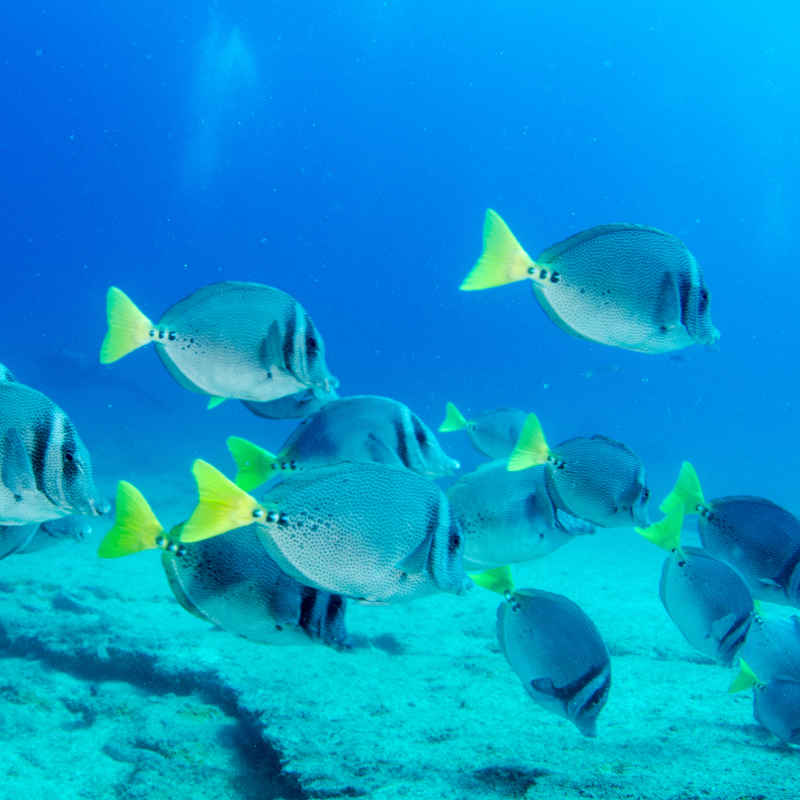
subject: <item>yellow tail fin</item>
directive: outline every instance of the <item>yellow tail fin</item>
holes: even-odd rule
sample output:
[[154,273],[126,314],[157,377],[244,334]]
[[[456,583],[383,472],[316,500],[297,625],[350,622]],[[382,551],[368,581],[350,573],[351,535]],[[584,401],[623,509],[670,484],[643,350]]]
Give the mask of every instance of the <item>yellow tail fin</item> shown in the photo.
[[467,427],[467,421],[455,405],[451,402],[447,402],[446,409],[446,415],[444,421],[439,425],[438,432],[452,432],[462,430]]
[[646,528],[635,527],[636,532],[644,538],[660,547],[669,551],[680,551],[680,540],[684,514],[683,504],[677,496],[669,495],[662,504],[661,509],[665,514],[664,518]]
[[125,481],[120,481],[117,487],[115,524],[103,539],[98,549],[98,556],[104,558],[114,558],[157,547],[156,539],[164,530],[143,495],[131,484]]
[[151,341],[150,331],[154,328],[151,322],[121,290],[115,287],[110,287],[107,293],[106,307],[107,313],[108,330],[101,346],[100,361],[103,364],[111,363]]
[[226,439],[227,446],[236,463],[237,469],[235,480],[236,485],[246,491],[250,491],[263,483],[274,474],[272,466],[277,457],[268,451],[241,437],[231,436]]
[[190,543],[206,539],[255,522],[259,517],[258,512],[261,507],[254,499],[207,462],[198,459],[193,463],[192,471],[198,485],[199,502],[191,516],[184,525],[180,541]]
[[533,412],[527,416],[516,445],[509,458],[507,471],[517,471],[526,469],[533,466],[545,463],[550,455],[550,451],[546,441],[538,417]]
[[483,233],[483,253],[476,264],[460,286],[461,291],[476,290],[498,286],[529,278],[529,268],[535,267],[535,263],[520,245],[507,225],[495,211],[488,209],[485,217]]
[[504,594],[513,592],[513,580],[511,570],[509,566],[502,566],[483,571],[479,573],[470,573],[469,577],[479,586],[486,589],[500,594]]
[[668,505],[673,497],[678,498],[683,505],[685,513],[696,513],[701,508],[705,507],[706,503],[697,474],[692,465],[687,461],[683,461],[678,478],[674,487],[661,504],[660,509],[665,513]]
[[210,396],[207,405],[207,410],[211,410],[217,407],[225,402],[227,398],[223,397],[215,396]]
[[739,660],[740,668],[739,672],[730,685],[728,689],[728,693],[735,693],[756,686],[763,685],[754,672],[744,660],[740,656]]

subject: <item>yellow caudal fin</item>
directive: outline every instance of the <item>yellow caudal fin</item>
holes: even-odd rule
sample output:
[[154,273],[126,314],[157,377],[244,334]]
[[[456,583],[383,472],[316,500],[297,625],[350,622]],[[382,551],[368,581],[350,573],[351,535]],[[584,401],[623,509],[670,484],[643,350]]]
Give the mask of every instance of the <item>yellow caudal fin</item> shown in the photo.
[[739,660],[740,670],[728,688],[728,693],[735,693],[756,686],[762,685],[755,673],[744,660],[740,656]]
[[151,338],[152,323],[121,290],[115,287],[109,287],[106,304],[108,329],[101,346],[100,361],[103,364],[111,363],[149,342]]
[[706,506],[706,504],[697,474],[692,465],[687,461],[683,461],[678,478],[674,487],[659,507],[665,514],[672,497],[678,498],[683,505],[685,513],[695,513]]
[[535,266],[534,262],[521,246],[500,216],[493,209],[488,209],[485,217],[483,233],[483,251],[478,261],[459,287],[462,291],[475,290],[503,285],[530,277],[529,269]]
[[98,556],[104,558],[114,558],[157,547],[156,539],[164,530],[143,495],[131,484],[125,481],[120,481],[117,486],[115,523],[103,539],[98,549]]
[[462,430],[467,427],[467,421],[455,405],[451,402],[447,402],[446,407],[446,415],[444,421],[439,425],[438,432],[452,432]]
[[511,570],[508,565],[499,567],[488,569],[479,573],[470,573],[469,576],[477,585],[488,590],[501,594],[505,594],[513,592],[513,582]]
[[215,408],[224,403],[227,398],[215,396],[210,396],[207,405],[207,410],[211,410]]
[[550,451],[546,441],[538,417],[533,412],[527,416],[516,445],[509,458],[507,471],[517,471],[526,469],[533,466],[545,463],[550,455]]
[[237,469],[235,484],[242,489],[249,492],[263,483],[274,474],[272,466],[276,460],[276,456],[268,451],[241,437],[231,436],[226,439],[227,446],[236,463]]
[[183,527],[181,541],[189,543],[206,539],[249,524],[264,516],[259,503],[210,464],[198,458],[193,464],[192,471],[197,483],[199,498],[198,505]]
[[680,499],[675,496],[668,496],[662,504],[661,509],[665,514],[664,518],[646,528],[635,527],[636,532],[644,538],[662,548],[669,551],[680,551],[680,539],[684,516],[684,508]]

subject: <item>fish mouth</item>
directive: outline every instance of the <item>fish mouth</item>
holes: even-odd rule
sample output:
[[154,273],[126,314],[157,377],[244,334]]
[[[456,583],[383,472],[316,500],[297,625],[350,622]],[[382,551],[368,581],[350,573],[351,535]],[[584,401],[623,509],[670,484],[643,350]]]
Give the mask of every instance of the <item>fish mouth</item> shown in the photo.
[[91,516],[100,517],[109,513],[111,509],[111,505],[108,501],[97,498],[90,498],[87,503],[88,511],[80,509],[80,513],[85,513]]

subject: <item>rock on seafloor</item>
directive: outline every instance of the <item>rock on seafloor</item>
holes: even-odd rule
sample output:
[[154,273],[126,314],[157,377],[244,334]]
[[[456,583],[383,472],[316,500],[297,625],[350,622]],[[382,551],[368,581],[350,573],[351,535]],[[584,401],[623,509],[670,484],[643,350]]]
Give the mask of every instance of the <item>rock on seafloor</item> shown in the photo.
[[154,552],[104,563],[93,556],[97,541],[63,545],[3,561],[0,577],[0,798],[193,798],[438,798],[449,800],[472,798],[790,798],[794,792],[798,752],[780,745],[753,722],[750,696],[726,694],[732,671],[713,665],[686,645],[661,608],[657,593],[661,554],[634,535],[614,531],[615,548],[603,547],[602,534],[574,542],[545,560],[515,570],[516,583],[561,592],[580,604],[597,624],[613,656],[610,700],[598,719],[598,739],[584,739],[567,720],[551,715],[531,702],[499,651],[493,630],[497,596],[475,589],[463,597],[436,596],[398,607],[349,606],[348,625],[360,645],[346,653],[319,646],[264,647],[227,634],[184,612],[173,599]]

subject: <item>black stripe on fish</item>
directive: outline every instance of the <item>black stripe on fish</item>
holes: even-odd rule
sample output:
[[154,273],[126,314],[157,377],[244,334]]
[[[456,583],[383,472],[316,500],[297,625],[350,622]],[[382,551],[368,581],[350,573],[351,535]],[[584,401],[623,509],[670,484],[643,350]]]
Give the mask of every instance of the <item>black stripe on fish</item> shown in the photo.
[[80,472],[79,464],[76,459],[76,447],[75,431],[74,427],[69,420],[64,420],[64,439],[61,445],[62,466],[65,482],[69,485],[76,479]]
[[41,420],[34,426],[33,433],[33,445],[30,455],[32,468],[35,480],[37,490],[49,497],[46,487],[45,480],[45,476],[47,453],[49,440],[52,432],[52,415],[48,415],[45,420]]
[[308,367],[310,371],[320,351],[319,341],[317,332],[311,319],[306,312],[304,316],[305,330],[305,348]]
[[286,326],[283,337],[282,348],[282,355],[285,367],[288,372],[294,374],[293,364],[294,342],[297,326],[296,312],[294,309],[287,315]]
[[394,426],[397,437],[397,455],[405,467],[411,469],[411,465],[409,455],[408,444],[406,438],[406,432],[405,428],[400,420],[395,420]]
[[440,526],[441,507],[437,497],[428,507],[428,521],[426,527],[425,538],[434,541]]
[[590,683],[601,675],[606,666],[604,663],[593,668],[583,675],[571,682],[560,687],[556,687],[550,679],[535,679],[531,681],[532,688],[539,692],[549,695],[557,699],[562,701],[565,705]]
[[691,281],[689,276],[685,274],[681,274],[679,278],[679,295],[681,314],[680,321],[683,327],[688,329],[690,314],[689,306],[691,295]]
[[[610,691],[611,679],[610,670],[605,674],[605,678],[601,684],[582,704],[576,711],[576,719],[586,715],[592,716],[594,707],[603,705]],[[596,673],[598,677],[605,667],[604,667]]]
[[338,616],[342,610],[344,601],[341,595],[335,594],[331,594],[328,601],[325,618],[327,628],[335,625]]
[[752,621],[752,614],[748,613],[734,622],[729,629],[721,639],[719,645],[719,658],[722,663],[727,664],[731,664],[736,653],[744,642],[749,631]]

